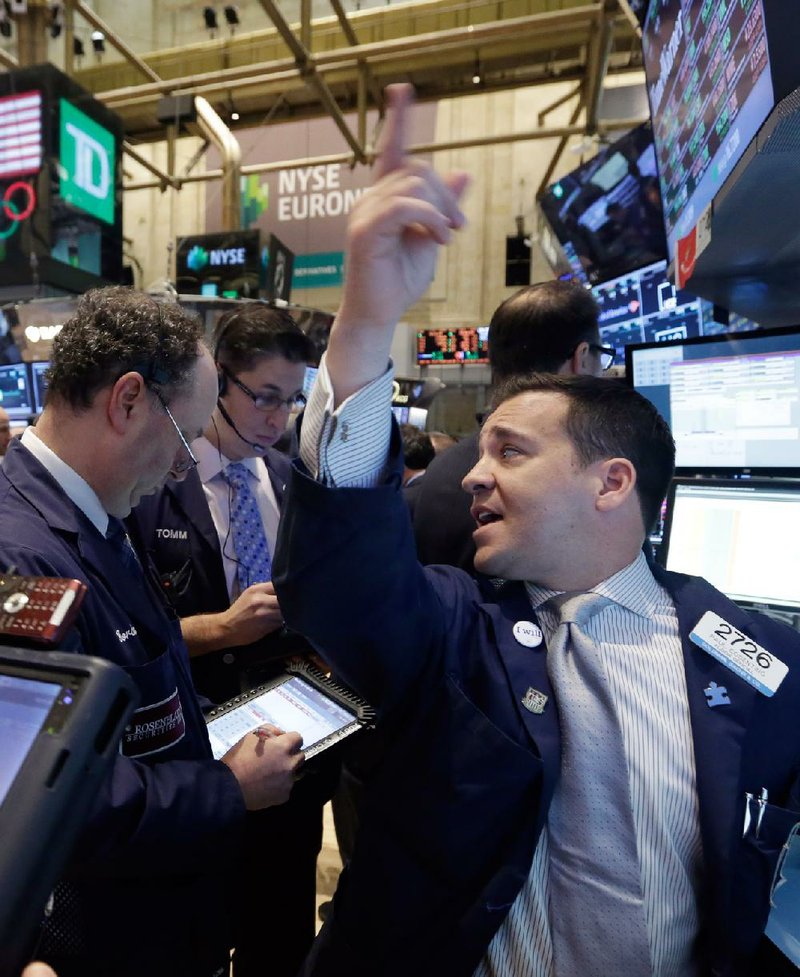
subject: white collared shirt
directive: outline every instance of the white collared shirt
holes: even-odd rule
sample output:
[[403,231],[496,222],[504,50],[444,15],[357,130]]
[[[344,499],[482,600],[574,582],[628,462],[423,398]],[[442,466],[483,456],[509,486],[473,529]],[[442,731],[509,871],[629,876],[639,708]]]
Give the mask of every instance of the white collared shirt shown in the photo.
[[[198,471],[219,540],[229,598],[232,602],[239,594],[236,553],[230,526],[230,510],[231,488],[223,473],[231,461],[203,436],[191,443],[192,450],[198,460]],[[267,466],[261,458],[250,457],[241,461],[251,474],[250,487],[255,497],[266,537],[270,556],[274,555],[279,519],[279,507]]]
[[29,425],[20,438],[21,442],[26,448],[57,482],[66,496],[81,510],[105,538],[107,530],[109,517],[97,495],[88,483],[39,438],[33,427]]

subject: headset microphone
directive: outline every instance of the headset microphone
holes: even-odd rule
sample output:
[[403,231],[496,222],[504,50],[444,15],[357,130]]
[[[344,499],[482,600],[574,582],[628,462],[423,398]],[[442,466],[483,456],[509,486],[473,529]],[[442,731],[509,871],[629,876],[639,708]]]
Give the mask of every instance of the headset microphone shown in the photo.
[[236,426],[233,420],[223,405],[220,399],[217,399],[217,406],[223,418],[241,440],[252,449],[260,454],[266,451],[266,446],[247,440],[241,433]]

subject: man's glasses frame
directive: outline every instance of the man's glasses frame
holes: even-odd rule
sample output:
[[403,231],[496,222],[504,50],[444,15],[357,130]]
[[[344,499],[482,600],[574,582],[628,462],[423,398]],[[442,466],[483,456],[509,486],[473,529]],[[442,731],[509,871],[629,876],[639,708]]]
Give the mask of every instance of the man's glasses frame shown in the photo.
[[588,345],[590,350],[598,354],[600,358],[600,364],[603,371],[608,370],[614,363],[618,354],[614,347],[590,342]]
[[239,379],[232,374],[223,364],[219,364],[221,370],[228,379],[251,399],[256,409],[263,412],[273,412],[285,406],[289,410],[304,408],[307,402],[304,394],[298,393],[288,398],[284,399],[276,394],[257,394]]
[[152,392],[165,412],[172,424],[189,459],[178,462],[171,467],[171,472],[177,475],[186,473],[197,467],[198,461],[191,449],[189,444],[166,403],[157,388],[148,384],[148,389]]

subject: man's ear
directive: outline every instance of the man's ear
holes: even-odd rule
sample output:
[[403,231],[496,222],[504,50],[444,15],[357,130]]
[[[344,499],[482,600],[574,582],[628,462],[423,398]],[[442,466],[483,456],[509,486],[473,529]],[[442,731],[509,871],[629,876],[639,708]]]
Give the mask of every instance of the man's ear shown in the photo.
[[578,344],[572,355],[562,366],[557,372],[568,375],[584,375],[592,373],[591,352],[588,341],[584,340]]
[[636,491],[637,474],[634,465],[626,458],[613,458],[598,463],[598,475],[600,479],[600,489],[596,498],[596,506],[599,511],[613,511],[627,502]]
[[124,374],[115,382],[110,391],[107,411],[110,423],[118,433],[123,433],[129,421],[134,410],[143,406],[147,391],[142,375],[134,370]]

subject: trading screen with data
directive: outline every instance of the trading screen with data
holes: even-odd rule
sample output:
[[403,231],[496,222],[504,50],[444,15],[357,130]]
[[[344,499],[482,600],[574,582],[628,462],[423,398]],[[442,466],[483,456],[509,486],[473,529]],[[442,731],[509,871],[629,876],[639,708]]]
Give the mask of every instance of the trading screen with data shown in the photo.
[[768,332],[743,333],[684,342],[627,347],[628,379],[637,390],[653,402],[670,425],[676,444],[676,466],[683,471],[777,473],[800,475],[800,333],[793,329]]
[[488,363],[488,326],[473,328],[429,329],[417,331],[416,359],[420,365],[454,365]]
[[774,95],[762,0],[661,0],[650,4],[643,32],[643,50],[669,248],[673,255],[676,241],[691,231],[774,106]]

